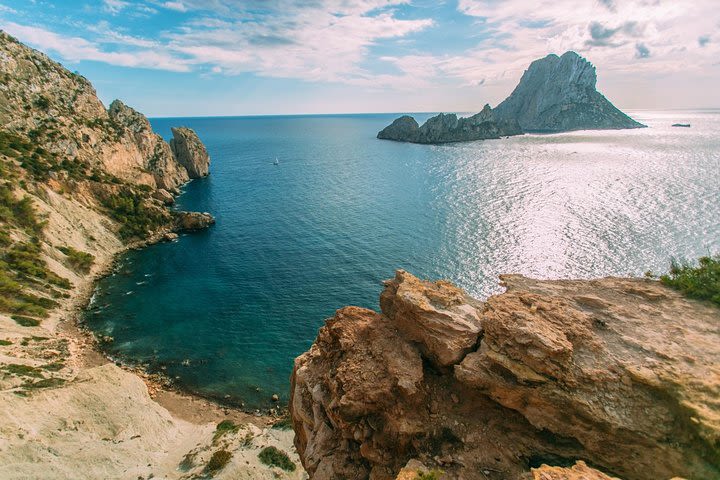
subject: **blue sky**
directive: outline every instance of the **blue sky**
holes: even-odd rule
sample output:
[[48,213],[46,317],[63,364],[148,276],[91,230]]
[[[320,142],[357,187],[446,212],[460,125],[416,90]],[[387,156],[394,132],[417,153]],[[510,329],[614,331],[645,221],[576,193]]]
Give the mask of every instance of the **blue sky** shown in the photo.
[[91,79],[104,103],[118,98],[152,116],[362,112],[477,111],[486,103],[494,105],[508,95],[532,59],[573,49],[597,65],[600,90],[621,108],[651,108],[720,107],[720,10],[715,0],[463,0],[442,2],[421,0],[260,0],[255,2],[234,0],[0,0],[0,28]]

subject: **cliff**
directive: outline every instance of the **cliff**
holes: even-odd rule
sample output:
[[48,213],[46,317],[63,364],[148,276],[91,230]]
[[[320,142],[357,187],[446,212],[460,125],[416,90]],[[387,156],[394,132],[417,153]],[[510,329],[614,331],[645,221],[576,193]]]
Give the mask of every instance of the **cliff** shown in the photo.
[[[514,275],[501,277],[507,291],[480,303],[449,283],[422,281],[401,270],[387,283],[380,299],[382,313],[356,307],[343,308],[327,321],[310,350],[296,359],[292,379],[291,413],[296,433],[295,443],[305,468],[313,479],[393,479],[411,459],[429,470],[442,470],[444,479],[607,478],[604,474],[639,480],[669,479],[677,475],[691,480],[720,477],[720,366],[720,310],[709,304],[690,300],[652,280],[610,278],[582,281],[541,281]],[[563,469],[582,459],[597,470],[580,463],[571,469]]]
[[[168,210],[179,187],[190,179],[190,173],[142,114],[116,100],[107,111],[88,81],[0,31],[0,287],[0,462],[3,479],[190,478],[302,478],[302,471],[287,472],[261,463],[257,454],[268,445],[287,451],[293,461],[298,459],[289,447],[293,433],[269,428],[269,418],[257,418],[160,388],[152,376],[127,372],[95,352],[93,339],[76,329],[78,313],[92,293],[94,279],[111,269],[114,256],[127,248],[162,239],[170,230],[183,231],[209,227],[214,221],[210,214]],[[202,165],[206,174],[210,157],[193,131],[181,129],[193,144],[182,155],[183,163]]]
[[378,133],[377,138],[398,141],[427,144],[458,142],[488,139],[496,139],[502,136],[516,135],[522,133],[516,121],[497,120],[491,108],[487,104],[482,111],[475,115],[465,118],[459,118],[454,114],[440,114],[429,119],[420,127],[414,118],[406,115],[397,119],[390,125]]
[[553,54],[541,59],[535,60],[524,73],[519,83],[510,96],[494,109],[498,118],[516,120],[524,132],[559,132],[575,130],[617,129],[640,128],[644,126],[623,113],[596,90],[596,69],[592,64],[575,52],[569,51],[559,57]]
[[489,139],[521,134],[525,132],[562,132],[575,130],[640,128],[644,126],[629,117],[618,109],[596,90],[596,73],[594,65],[570,50],[560,57],[553,54],[534,61],[524,73],[519,83],[510,96],[492,110],[487,104],[481,112],[471,117],[458,119],[454,114],[439,114],[429,120],[420,128],[414,118],[406,115],[398,118],[390,125],[378,133],[377,138],[405,142],[434,144]]

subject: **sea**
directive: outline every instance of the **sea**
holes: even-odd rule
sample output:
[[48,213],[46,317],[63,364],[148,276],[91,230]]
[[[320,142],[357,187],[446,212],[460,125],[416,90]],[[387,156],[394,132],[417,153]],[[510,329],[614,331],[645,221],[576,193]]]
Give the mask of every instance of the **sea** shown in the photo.
[[[166,374],[182,389],[249,409],[269,409],[273,393],[287,402],[294,358],[309,348],[325,320],[346,304],[376,309],[383,282],[401,268],[426,279],[449,279],[480,300],[502,291],[497,275],[512,272],[545,279],[633,276],[667,271],[672,258],[689,260],[720,251],[720,110],[627,112],[650,128],[614,131],[581,131],[432,146],[377,140],[375,134],[398,115],[382,114],[151,119],[154,130],[169,139],[171,126],[188,126],[197,132],[211,155],[211,175],[186,185],[176,208],[213,213],[218,222],[210,229],[123,255],[113,274],[101,280],[85,315],[88,326],[99,335],[114,337],[106,352],[117,361]],[[691,128],[671,127],[675,123],[691,123]],[[420,123],[432,114],[417,114]]]

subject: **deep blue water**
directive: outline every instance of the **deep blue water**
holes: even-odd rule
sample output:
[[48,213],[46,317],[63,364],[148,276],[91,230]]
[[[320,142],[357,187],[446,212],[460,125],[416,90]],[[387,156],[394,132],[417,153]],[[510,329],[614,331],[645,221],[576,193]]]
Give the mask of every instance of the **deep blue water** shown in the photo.
[[[101,281],[87,321],[95,331],[115,337],[109,353],[129,363],[145,363],[155,370],[163,368],[188,390],[253,406],[267,406],[273,392],[287,400],[293,358],[309,347],[324,319],[346,304],[376,308],[383,281],[400,267],[426,278],[449,278],[480,298],[498,291],[497,274],[515,272],[546,278],[639,275],[648,270],[664,271],[672,255],[690,258],[720,250],[720,112],[631,112],[651,129],[528,136],[500,140],[440,146],[413,145],[376,140],[375,136],[395,115],[369,115],[153,119],[153,127],[167,139],[171,126],[185,125],[197,130],[212,157],[211,176],[188,184],[178,203],[180,208],[211,212],[218,221],[212,229],[125,255],[118,273]],[[691,129],[669,127],[674,122],[691,122]]]

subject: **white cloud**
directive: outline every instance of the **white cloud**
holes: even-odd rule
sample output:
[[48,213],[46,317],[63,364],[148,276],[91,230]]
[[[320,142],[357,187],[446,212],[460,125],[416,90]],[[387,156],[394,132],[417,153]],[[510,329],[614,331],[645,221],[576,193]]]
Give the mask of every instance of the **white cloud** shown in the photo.
[[119,12],[130,5],[129,1],[121,0],[103,0],[103,5],[105,10],[111,13],[115,14]]
[[183,2],[179,1],[168,1],[163,3],[160,5],[164,8],[181,12],[186,12],[187,8]]
[[28,43],[46,52],[50,51],[55,52],[63,58],[70,62],[78,62],[83,60],[96,61],[126,67],[135,67],[157,69],[181,72],[190,71],[190,66],[183,60],[160,50],[152,49],[144,49],[131,52],[124,52],[104,51],[98,45],[79,37],[68,37],[41,28],[21,25],[11,22],[0,23],[0,28]]

